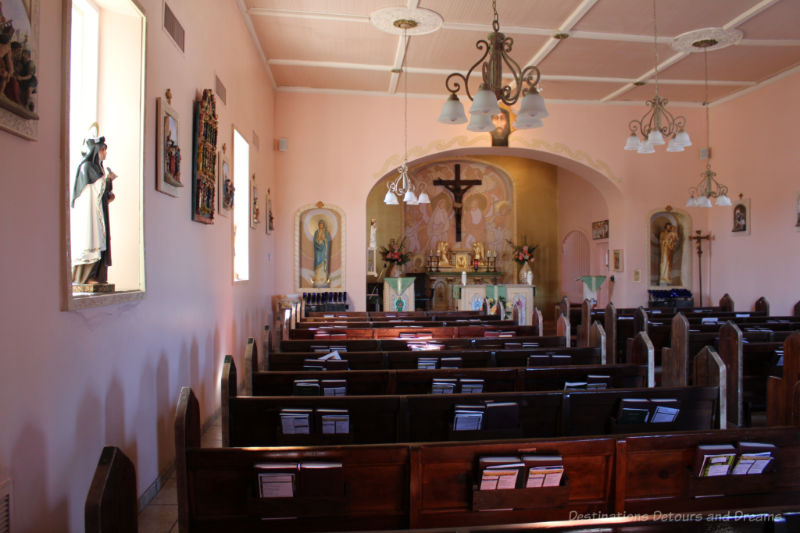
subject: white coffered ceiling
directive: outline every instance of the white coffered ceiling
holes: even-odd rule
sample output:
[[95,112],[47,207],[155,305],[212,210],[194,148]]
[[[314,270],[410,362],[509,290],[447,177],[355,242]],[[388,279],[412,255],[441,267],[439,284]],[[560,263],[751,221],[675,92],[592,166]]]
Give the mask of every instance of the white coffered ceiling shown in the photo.
[[[474,44],[491,30],[492,13],[491,0],[271,0],[238,0],[278,91],[324,91],[391,94],[403,88],[394,72],[405,60],[409,94],[446,97],[445,77],[455,70],[464,74],[480,55]],[[537,64],[542,72],[541,90],[547,100],[603,102],[645,101],[654,93],[653,3],[648,0],[496,0],[501,31],[515,39],[511,56],[522,65]],[[800,67],[800,0],[657,0],[658,53],[660,93],[675,103],[700,104],[705,98],[703,53],[678,52],[670,46],[673,38],[688,31],[710,27],[734,28],[743,31],[743,40],[729,47],[708,53],[710,102],[729,97]],[[370,24],[369,15],[382,8],[400,6],[433,10],[444,18],[444,26],[432,34],[408,37],[408,47],[403,47],[403,37],[382,32]],[[570,36],[560,41],[552,37],[562,31]],[[635,81],[648,82],[643,86],[634,86]]]

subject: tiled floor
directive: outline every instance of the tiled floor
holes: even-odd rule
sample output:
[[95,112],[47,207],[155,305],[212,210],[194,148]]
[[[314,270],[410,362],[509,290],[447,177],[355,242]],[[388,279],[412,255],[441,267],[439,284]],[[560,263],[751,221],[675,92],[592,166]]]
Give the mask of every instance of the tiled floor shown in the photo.
[[[177,522],[178,511],[177,506],[176,479],[173,473],[156,496],[140,513],[138,519],[138,533],[177,533],[178,529]],[[206,430],[202,436],[201,442],[203,447],[221,447],[221,426],[218,417]]]

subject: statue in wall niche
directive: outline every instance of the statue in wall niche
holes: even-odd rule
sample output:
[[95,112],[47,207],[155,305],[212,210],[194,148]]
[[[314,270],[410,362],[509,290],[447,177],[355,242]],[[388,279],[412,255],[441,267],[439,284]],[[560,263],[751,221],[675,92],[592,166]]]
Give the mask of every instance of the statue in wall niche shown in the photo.
[[370,226],[369,243],[368,247],[371,251],[377,249],[377,226],[375,218],[371,218],[370,222]]
[[660,251],[659,285],[672,285],[673,254],[678,244],[678,235],[677,228],[670,222],[666,222],[663,229],[659,235]]
[[115,198],[112,188],[113,180],[118,176],[109,168],[105,168],[104,163],[107,153],[107,146],[104,137],[86,139],[82,152],[83,158],[77,169],[71,200],[71,251],[73,283],[84,284],[107,284],[107,270],[111,263],[109,216],[108,204]]

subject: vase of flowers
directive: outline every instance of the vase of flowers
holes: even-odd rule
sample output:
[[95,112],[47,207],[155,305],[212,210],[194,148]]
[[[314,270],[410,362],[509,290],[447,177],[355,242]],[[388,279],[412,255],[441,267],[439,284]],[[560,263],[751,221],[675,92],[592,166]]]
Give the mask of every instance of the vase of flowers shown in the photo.
[[512,258],[519,268],[517,278],[520,283],[525,283],[532,284],[533,278],[533,272],[532,265],[535,260],[534,253],[537,245],[528,245],[525,237],[522,245],[518,245],[509,240],[506,241],[512,248]]
[[391,239],[388,245],[381,248],[380,252],[382,257],[389,267],[389,273],[387,277],[402,277],[404,273],[404,266],[410,259],[411,253],[406,251],[404,247],[405,243],[405,236],[398,244],[395,239]]

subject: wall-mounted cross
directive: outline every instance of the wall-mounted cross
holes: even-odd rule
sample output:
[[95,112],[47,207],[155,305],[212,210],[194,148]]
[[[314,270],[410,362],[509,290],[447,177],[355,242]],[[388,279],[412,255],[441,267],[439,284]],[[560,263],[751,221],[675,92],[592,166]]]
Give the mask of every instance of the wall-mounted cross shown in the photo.
[[445,180],[440,178],[433,181],[433,186],[441,186],[446,188],[453,194],[454,200],[453,208],[455,213],[456,231],[456,242],[462,241],[461,223],[462,219],[463,197],[465,192],[473,186],[482,184],[482,180],[461,180],[460,175],[460,164],[456,163],[454,167],[454,172],[455,176],[454,180]]

